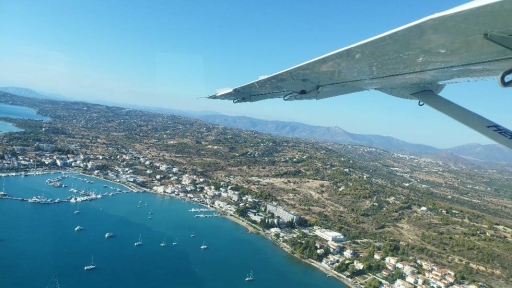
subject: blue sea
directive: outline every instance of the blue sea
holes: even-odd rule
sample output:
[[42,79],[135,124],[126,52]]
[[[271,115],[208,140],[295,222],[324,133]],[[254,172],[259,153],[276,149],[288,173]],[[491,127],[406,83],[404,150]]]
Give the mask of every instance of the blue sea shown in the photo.
[[[289,255],[263,236],[245,233],[245,228],[223,217],[197,218],[188,209],[202,206],[155,194],[129,192],[91,201],[76,203],[41,204],[9,199],[0,199],[0,287],[51,287],[53,276],[57,276],[60,287],[253,287],[346,287],[343,283],[331,278],[315,268],[300,261]],[[64,199],[73,194],[69,189],[96,191],[97,193],[114,192],[112,188],[128,189],[117,184],[77,174],[74,175],[93,180],[92,184],[70,177],[60,181],[68,187],[57,188],[45,184],[46,179],[58,177],[59,173],[31,176],[12,176],[0,178],[0,186],[9,196],[27,198],[35,196]],[[254,282],[245,282],[245,276],[253,270]],[[84,267],[91,264],[92,257],[97,269],[85,271]],[[106,232],[114,233],[114,237],[105,239]],[[83,231],[74,231],[75,226],[83,226]],[[140,238],[143,244],[139,246],[133,246]],[[165,238],[167,243],[164,248],[159,245]],[[209,247],[205,250],[199,249],[203,243]],[[154,213],[151,219],[147,219],[150,211]],[[207,215],[214,212],[201,212]],[[172,245],[175,240],[179,245]]]
[[[36,114],[36,110],[27,107],[10,105],[0,103],[0,117],[21,118],[33,119],[40,120],[49,120],[49,118],[41,115]],[[0,133],[7,132],[16,132],[21,131],[20,129],[7,122],[0,121]]]

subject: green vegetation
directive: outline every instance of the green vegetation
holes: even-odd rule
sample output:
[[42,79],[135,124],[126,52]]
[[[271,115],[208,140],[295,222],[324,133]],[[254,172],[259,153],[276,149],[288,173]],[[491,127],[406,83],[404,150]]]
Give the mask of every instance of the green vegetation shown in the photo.
[[[0,120],[11,122],[25,131],[0,135],[0,159],[6,163],[27,161],[32,166],[1,166],[1,172],[28,170],[34,166],[52,169],[58,168],[56,161],[42,161],[49,153],[53,157],[84,156],[83,163],[96,163],[94,170],[84,167],[84,171],[117,174],[124,168],[142,179],[137,185],[148,188],[174,183],[170,172],[156,171],[149,173],[146,161],[180,167],[184,172],[208,179],[216,189],[231,187],[240,197],[251,196],[261,201],[275,202],[302,217],[294,226],[319,226],[341,232],[351,240],[364,239],[375,246],[360,247],[363,255],[379,251],[385,256],[414,257],[434,261],[457,272],[460,278],[488,283],[512,281],[512,204],[512,168],[507,166],[469,167],[452,162],[447,163],[420,157],[399,155],[372,148],[297,140],[225,128],[181,117],[80,102],[61,102],[39,99],[31,99],[0,92],[0,102],[35,108],[40,114],[50,117],[50,121],[4,118]],[[312,240],[300,237],[287,243],[294,252],[305,258],[321,259]],[[375,273],[381,268],[368,257],[362,260],[365,272]],[[340,263],[336,269],[354,275],[361,273],[349,263]],[[246,203],[235,212],[242,217],[257,204]],[[264,221],[257,224],[267,228],[275,224]],[[290,222],[284,226],[293,227]]]

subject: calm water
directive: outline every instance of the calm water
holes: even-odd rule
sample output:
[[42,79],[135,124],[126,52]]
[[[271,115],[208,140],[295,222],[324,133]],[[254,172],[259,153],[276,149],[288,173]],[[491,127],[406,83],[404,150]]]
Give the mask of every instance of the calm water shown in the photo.
[[[26,107],[9,105],[0,103],[0,117],[21,118],[33,119],[40,120],[49,120],[49,118],[47,117],[36,114],[36,110]],[[22,131],[11,124],[6,122],[0,121],[0,133],[7,132],[15,132]]]
[[[341,282],[327,277],[320,271],[293,258],[262,236],[244,233],[245,228],[222,217],[194,218],[189,209],[200,206],[175,199],[147,193],[128,193],[104,197],[96,201],[77,203],[41,204],[5,199],[0,199],[0,287],[48,287],[54,274],[58,276],[60,287],[296,287],[345,287]],[[0,178],[0,184],[10,196],[29,198],[35,195],[64,199],[71,194],[70,188],[94,190],[101,193],[110,192],[112,188],[103,188],[104,184],[127,190],[123,187],[96,179],[92,185],[69,177],[61,181],[67,188],[55,188],[44,184],[45,180],[57,175],[47,175]],[[244,278],[252,269],[256,281],[245,283]],[[85,271],[83,267],[90,264],[93,255],[96,270]],[[143,245],[135,247],[133,243],[137,241],[141,234]],[[113,232],[116,237],[105,239],[105,232]],[[77,225],[84,227],[83,231],[73,231]],[[166,238],[167,246],[162,248],[159,244]],[[208,246],[207,250],[199,249],[203,242]],[[150,211],[154,212],[152,219],[147,219]],[[177,238],[178,246],[171,245]],[[78,209],[82,212],[73,214]],[[193,232],[197,237],[191,238]]]

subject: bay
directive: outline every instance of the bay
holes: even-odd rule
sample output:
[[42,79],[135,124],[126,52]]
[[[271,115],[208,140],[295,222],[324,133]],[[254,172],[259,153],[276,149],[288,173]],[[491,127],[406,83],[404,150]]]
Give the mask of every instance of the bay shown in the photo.
[[[346,287],[343,283],[328,277],[319,270],[292,257],[261,235],[245,233],[246,229],[223,217],[197,218],[188,209],[201,207],[178,199],[155,194],[130,192],[101,198],[97,200],[77,203],[40,204],[0,198],[0,287],[47,287],[56,274],[61,287]],[[17,176],[0,178],[0,183],[9,196],[27,198],[38,196],[65,199],[72,194],[69,189],[94,191],[98,193],[113,192],[118,188],[127,191],[124,186],[78,174],[74,176],[93,180],[93,185],[70,176],[60,181],[68,187],[57,188],[44,184],[48,178],[55,178],[61,174],[46,174],[26,177]],[[90,265],[92,256],[97,269],[85,271],[83,266]],[[255,281],[245,282],[245,277],[252,269]],[[114,233],[114,237],[105,239],[106,232]],[[143,245],[134,246],[140,235]],[[85,227],[83,231],[74,231],[75,226]],[[199,249],[203,242],[209,247],[204,250]],[[159,245],[165,238],[167,243],[164,248]],[[152,218],[148,220],[149,212],[153,212]],[[179,245],[171,245],[175,240]],[[214,212],[201,212],[207,214]]]
[[[11,105],[0,103],[0,117],[21,118],[40,120],[48,120],[51,118],[37,114],[37,111],[31,108],[20,106]],[[0,120],[0,133],[9,132],[17,132],[22,130],[9,123]]]

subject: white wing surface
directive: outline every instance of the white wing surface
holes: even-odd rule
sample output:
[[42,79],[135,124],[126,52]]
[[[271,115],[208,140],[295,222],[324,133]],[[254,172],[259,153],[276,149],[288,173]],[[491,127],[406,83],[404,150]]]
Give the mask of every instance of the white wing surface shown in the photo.
[[212,99],[232,100],[237,103],[250,102],[273,98],[281,98],[288,100],[319,99],[371,89],[383,90],[407,88],[419,86],[428,86],[496,76],[512,67],[512,51],[485,39],[484,35],[501,35],[509,37],[512,33],[512,1],[475,1],[428,17],[356,44],[341,49],[262,79],[232,89],[228,89],[208,97]]
[[[281,98],[286,101],[297,100],[320,99],[367,90],[376,90],[395,96],[410,99],[417,99],[512,149],[512,131],[459,106],[449,104],[436,97],[445,84],[499,76],[500,84],[505,87],[512,87],[512,81],[506,81],[512,72],[512,0],[477,0],[443,12],[432,15],[409,24],[269,76],[233,89],[225,89],[207,97],[211,99],[231,100],[235,103],[250,102],[274,98]],[[452,111],[456,107],[463,110]],[[437,101],[429,101],[434,97]],[[450,108],[444,109],[447,104]]]

